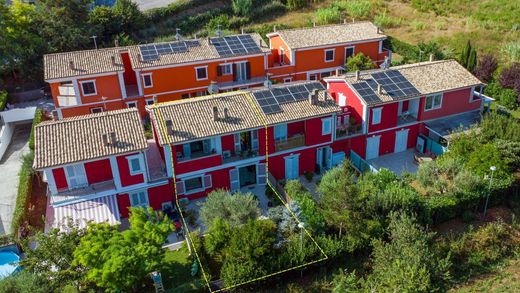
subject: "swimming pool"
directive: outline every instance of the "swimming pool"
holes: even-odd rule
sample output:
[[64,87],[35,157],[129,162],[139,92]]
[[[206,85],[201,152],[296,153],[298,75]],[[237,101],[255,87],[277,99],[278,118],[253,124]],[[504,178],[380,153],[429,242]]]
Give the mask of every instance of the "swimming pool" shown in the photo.
[[1,279],[10,275],[14,272],[18,270],[19,266],[18,265],[20,258],[16,253],[9,251],[0,251],[0,279]]

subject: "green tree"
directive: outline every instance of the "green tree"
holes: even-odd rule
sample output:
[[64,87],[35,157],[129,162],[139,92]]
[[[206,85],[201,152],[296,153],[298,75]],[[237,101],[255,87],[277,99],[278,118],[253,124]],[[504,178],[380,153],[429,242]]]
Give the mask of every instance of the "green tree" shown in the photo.
[[476,49],[472,46],[470,41],[468,39],[468,41],[462,51],[461,54],[459,62],[467,69],[472,72],[475,70],[477,63],[477,54]]
[[221,275],[226,286],[230,286],[259,277],[268,273],[267,267],[270,265],[270,256],[275,244],[276,236],[276,225],[270,220],[250,220],[247,223],[239,227],[234,228],[233,234],[230,240],[227,250],[229,255],[224,262],[221,271]]
[[374,65],[370,57],[366,56],[362,53],[359,53],[347,59],[346,67],[348,72],[360,71],[364,70],[373,69]]
[[[222,256],[223,250],[228,246],[232,231],[230,224],[226,221],[220,218],[216,218],[212,223],[208,230],[207,235],[204,239],[205,241],[205,247],[209,255],[213,257],[217,257]],[[222,259],[224,257],[219,257]]]
[[153,271],[160,270],[165,256],[165,251],[162,246],[171,230],[171,225],[167,218],[156,214],[152,209],[132,208],[129,220],[130,228],[122,232],[118,232],[118,227],[105,224],[94,224],[89,226],[86,234],[81,240],[74,254],[74,263],[84,266],[88,270],[85,278],[108,291],[129,290],[136,289],[136,285],[143,284],[143,279]]
[[299,220],[305,223],[306,227],[316,232],[323,231],[325,221],[323,216],[318,209],[315,201],[310,193],[303,185],[299,180],[291,180],[286,183],[285,188],[287,195],[298,205],[300,212],[300,218]]
[[429,292],[438,290],[444,286],[450,278],[449,270],[451,265],[449,257],[440,257],[432,247],[432,243],[434,234],[426,231],[416,223],[415,217],[404,214],[392,213],[390,216],[390,223],[388,229],[389,243],[379,239],[374,240],[372,257],[373,265],[373,272],[368,278],[367,286],[369,291],[413,292]]
[[62,291],[57,289],[57,288],[50,285],[48,279],[41,275],[29,272],[27,269],[21,272],[10,276],[0,280],[0,293],[24,293],[28,292],[35,293],[42,293],[53,292],[53,290]]
[[253,9],[253,5],[252,0],[232,0],[232,8],[235,15],[240,16],[247,17],[251,16]]
[[[58,229],[53,229],[47,233],[40,232],[23,243],[26,252],[25,257],[20,261],[25,270],[43,277],[56,290],[65,284],[74,284],[77,288],[82,284],[84,273],[84,268],[80,265],[73,263],[75,250],[85,233],[85,229],[79,229],[76,225],[69,221],[63,232]],[[39,244],[33,249],[29,249],[29,244],[33,242]]]
[[232,194],[224,190],[215,190],[208,195],[206,201],[200,204],[200,218],[206,227],[210,227],[213,221],[217,218],[223,219],[229,222],[231,226],[235,226],[246,223],[250,219],[257,219],[260,215],[260,210],[258,201],[252,193],[243,194],[239,192]]
[[307,6],[307,1],[305,0],[287,0],[286,4],[289,9],[291,10],[295,10],[303,8]]

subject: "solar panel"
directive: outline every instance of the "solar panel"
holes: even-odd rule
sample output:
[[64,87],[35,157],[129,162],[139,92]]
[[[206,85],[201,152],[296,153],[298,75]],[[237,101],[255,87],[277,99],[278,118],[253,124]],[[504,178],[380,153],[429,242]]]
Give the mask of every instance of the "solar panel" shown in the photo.
[[238,37],[241,42],[245,48],[248,54],[249,53],[260,53],[261,51],[260,47],[259,46],[252,37],[251,35],[239,35]]
[[274,97],[271,91],[267,90],[263,91],[254,92],[253,94],[255,98],[258,102],[262,110],[265,114],[270,114],[280,112],[282,111],[281,107],[279,106],[277,101]]
[[369,103],[376,102],[380,101],[379,97],[376,94],[372,88],[367,82],[363,81],[352,85],[356,91],[360,94],[363,99]]
[[240,35],[238,36],[230,36],[215,38],[211,39],[211,43],[215,48],[220,56],[241,55],[249,53],[258,53],[262,51],[258,45],[250,35]]
[[377,91],[377,84],[380,84],[385,91],[386,91],[388,95],[394,98],[406,97],[408,96],[419,95],[420,93],[399,71],[395,70],[389,70],[385,71],[379,72],[372,74],[372,78],[377,82],[374,89],[373,84],[369,84],[373,90]]
[[167,43],[144,45],[139,46],[139,47],[143,61],[157,60],[162,55],[176,53],[182,53],[187,51],[188,47],[192,47],[196,46],[200,44],[198,40],[190,40],[188,41],[179,41]]

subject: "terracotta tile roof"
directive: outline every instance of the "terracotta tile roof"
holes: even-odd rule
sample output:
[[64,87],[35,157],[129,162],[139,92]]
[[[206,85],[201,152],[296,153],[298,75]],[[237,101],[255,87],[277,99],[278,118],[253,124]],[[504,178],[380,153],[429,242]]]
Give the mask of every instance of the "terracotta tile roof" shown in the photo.
[[[334,100],[323,91],[319,95],[319,102],[315,105],[311,105],[307,100],[281,104],[282,112],[267,115],[263,113],[258,103],[250,90],[228,93],[161,104],[150,107],[150,117],[155,125],[162,128],[161,120],[171,120],[173,133],[166,138],[162,132],[158,133],[160,144],[177,143],[256,128],[264,127],[264,122],[270,125],[329,115],[341,111],[340,107],[335,104]],[[213,107],[218,107],[220,118],[215,122],[213,118]],[[228,108],[229,118],[223,118],[224,108]]]
[[281,30],[272,34],[278,33],[280,36],[291,49],[328,45],[340,43],[356,42],[360,41],[378,39],[385,39],[386,35],[381,32],[378,33],[378,28],[372,22],[357,22],[353,23],[350,23],[334,25],[295,29]]
[[[420,96],[474,86],[482,85],[483,83],[455,60],[440,60],[442,61],[424,62],[391,67],[386,70],[395,70],[399,72],[420,92]],[[397,99],[386,94],[378,95],[379,101],[365,101],[372,105],[390,102],[401,99],[416,97],[417,95],[413,96],[401,97]],[[371,79],[371,74],[382,71],[382,69],[360,72],[360,81]],[[349,84],[353,84],[357,83],[354,72],[349,74],[342,76]],[[330,77],[333,79],[338,77]]]
[[[124,71],[124,66],[119,52],[126,49],[126,47],[117,47],[113,48],[110,48],[94,50],[88,50],[67,52],[44,55],[44,79],[47,80],[88,75],[104,73],[120,71]],[[74,66],[72,69],[70,63],[72,61]],[[115,63],[111,59],[113,56]]]
[[[200,38],[202,39],[190,40],[188,41],[198,41],[198,45],[193,46],[189,46],[189,50],[187,52],[173,53],[160,55],[159,59],[147,61],[143,61],[140,55],[140,50],[138,46],[129,47],[130,56],[133,68],[137,69],[141,69],[150,67],[161,66],[191,62],[201,61],[222,58],[217,52],[214,46],[209,42],[208,38]],[[256,33],[249,34],[261,49],[262,53],[266,53],[270,52],[269,46],[262,39],[260,35]],[[230,57],[241,56],[239,55],[235,55]]]
[[[34,169],[40,169],[94,159],[146,149],[147,145],[143,127],[137,109],[124,109],[63,119],[59,121],[49,121],[43,122],[35,127],[35,146]],[[105,144],[103,135],[107,135],[109,142],[111,138],[110,133],[115,133],[116,144]]]

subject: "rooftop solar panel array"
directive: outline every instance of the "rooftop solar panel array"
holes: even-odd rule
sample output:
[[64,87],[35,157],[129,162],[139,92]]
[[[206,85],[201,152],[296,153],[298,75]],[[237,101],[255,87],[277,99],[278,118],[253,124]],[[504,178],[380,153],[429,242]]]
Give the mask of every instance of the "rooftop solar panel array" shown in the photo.
[[214,38],[211,39],[211,44],[216,48],[217,52],[221,57],[226,56],[239,55],[259,53],[262,51],[259,46],[252,37],[251,35],[239,35],[237,36],[230,36]]
[[313,82],[315,83],[301,84],[284,87],[278,87],[268,90],[254,91],[253,95],[262,109],[265,114],[271,114],[283,111],[280,106],[282,104],[304,100],[308,98],[310,92],[314,89],[323,90],[325,89],[322,84],[318,82]]
[[371,78],[368,78],[363,81],[353,84],[354,89],[369,103],[375,103],[381,101],[378,95],[376,94],[378,85],[380,85],[387,95],[395,99],[420,95],[420,93],[398,70],[386,70],[370,74]]
[[140,51],[143,61],[148,61],[155,60],[159,59],[160,55],[179,53],[187,52],[189,47],[193,47],[201,44],[196,40],[191,40],[187,41],[178,41],[167,43],[154,44],[144,45],[139,46]]

